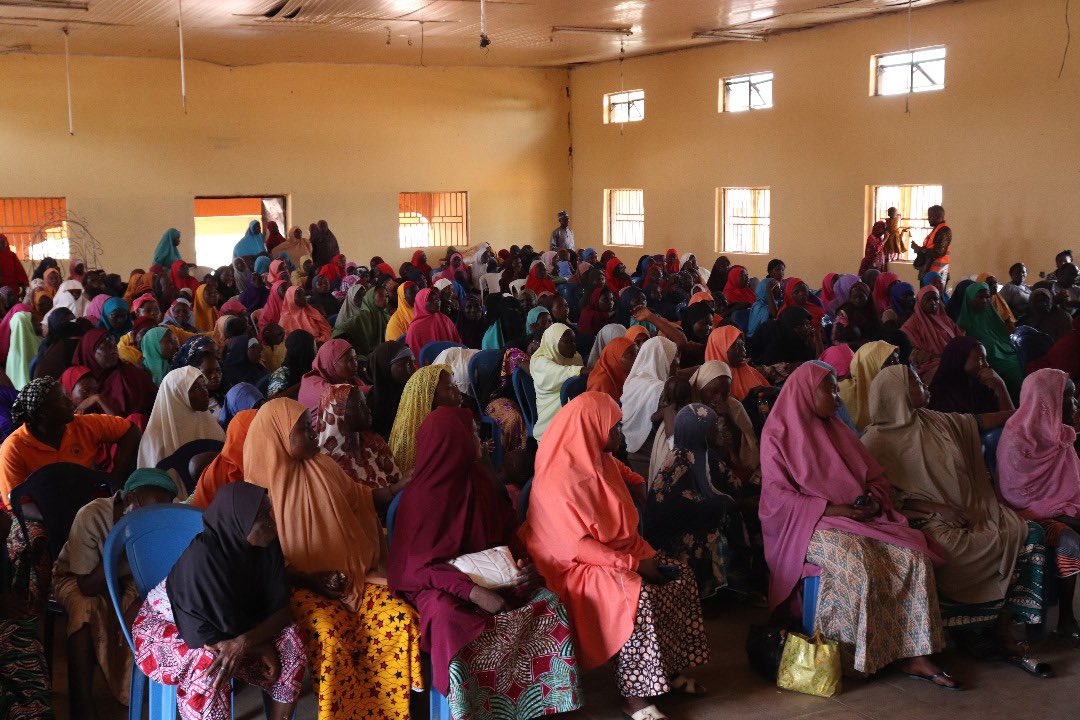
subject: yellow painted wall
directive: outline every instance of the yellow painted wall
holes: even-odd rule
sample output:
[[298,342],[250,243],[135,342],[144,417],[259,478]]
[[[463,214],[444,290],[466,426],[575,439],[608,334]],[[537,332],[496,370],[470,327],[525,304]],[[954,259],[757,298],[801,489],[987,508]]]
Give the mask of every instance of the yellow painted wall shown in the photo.
[[82,216],[105,248],[104,266],[117,272],[149,264],[153,248],[167,227],[181,229],[183,256],[194,261],[193,198],[198,195],[289,194],[292,220],[306,225],[327,218],[346,253],[364,262],[375,253],[396,264],[412,254],[396,249],[398,191],[469,190],[471,239],[502,245],[542,241],[556,224],[555,213],[569,204],[567,72],[563,70],[284,65],[226,68],[198,62],[187,63],[189,110],[185,116],[180,107],[178,62],[73,56],[75,136],[67,135],[63,57],[47,56],[0,56],[0,196],[66,196],[69,210]]
[[[1080,250],[1075,209],[1080,189],[1080,58],[1075,37],[1062,79],[1056,79],[1066,39],[1060,0],[973,0],[914,12],[912,46],[947,45],[946,90],[910,96],[910,113],[905,113],[905,97],[869,97],[870,55],[907,49],[908,24],[905,13],[775,37],[766,43],[739,43],[576,68],[571,73],[574,154],[573,225],[578,245],[599,247],[602,237],[604,187],[644,188],[646,249],[691,248],[713,262],[716,187],[770,185],[772,238],[769,256],[731,256],[760,275],[770,257],[784,257],[790,269],[817,285],[825,272],[857,270],[866,234],[866,185],[941,183],[947,217],[954,230],[953,273],[1005,272],[1012,261],[1024,260],[1032,273],[1053,267],[1053,254],[1068,246]],[[731,114],[717,113],[719,78],[761,71],[774,71],[774,109]],[[621,126],[602,124],[602,95],[620,89],[620,72],[624,88],[646,90],[646,120]],[[642,251],[626,248],[617,251],[630,267]],[[902,269],[901,277],[914,278],[910,264]]]

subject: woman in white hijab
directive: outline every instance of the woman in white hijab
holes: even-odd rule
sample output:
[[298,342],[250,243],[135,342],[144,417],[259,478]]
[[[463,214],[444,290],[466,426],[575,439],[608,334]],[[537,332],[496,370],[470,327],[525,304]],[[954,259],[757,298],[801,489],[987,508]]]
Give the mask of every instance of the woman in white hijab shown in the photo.
[[607,344],[616,338],[624,336],[627,331],[626,327],[620,324],[612,323],[602,327],[596,337],[589,355],[587,366],[591,369],[595,367],[604,348]]
[[61,284],[56,294],[53,299],[53,308],[62,307],[66,307],[70,309],[76,318],[80,318],[84,316],[88,301],[85,295],[83,286],[78,280],[67,280]]
[[623,411],[623,430],[626,442],[626,448],[629,453],[637,453],[645,444],[653,429],[652,415],[656,412],[664,386],[672,371],[672,366],[677,353],[677,346],[669,339],[659,336],[647,340],[641,347],[631,371],[624,384],[621,402]]
[[[141,468],[152,468],[187,443],[196,440],[216,440],[224,442],[225,434],[214,415],[208,412],[210,397],[206,379],[200,369],[186,366],[169,372],[163,379],[149,420],[140,442],[137,466]],[[181,486],[179,499],[183,500],[187,494]]]
[[567,326],[561,323],[554,323],[543,333],[539,347],[530,358],[530,372],[534,384],[537,408],[537,421],[533,429],[533,436],[538,442],[543,433],[561,407],[561,389],[564,382],[582,373],[584,364],[576,349],[573,331]]

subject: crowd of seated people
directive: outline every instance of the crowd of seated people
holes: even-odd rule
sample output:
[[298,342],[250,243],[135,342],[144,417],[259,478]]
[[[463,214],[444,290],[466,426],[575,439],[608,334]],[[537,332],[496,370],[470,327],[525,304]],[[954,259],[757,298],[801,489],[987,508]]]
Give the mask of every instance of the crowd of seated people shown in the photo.
[[[582,708],[581,674],[605,665],[630,720],[660,720],[657,696],[706,692],[689,672],[710,659],[702,607],[726,596],[767,605],[777,624],[798,627],[804,579],[819,576],[816,625],[841,648],[844,671],[869,676],[890,666],[945,689],[963,688],[937,658],[949,635],[975,657],[1003,659],[1037,678],[1055,673],[1020,636],[1020,627],[1044,624],[1049,604],[1060,603],[1057,632],[1080,643],[1072,602],[1080,563],[1080,467],[1076,386],[1080,379],[1080,280],[1070,252],[1030,288],[1023,264],[1012,266],[1006,285],[989,273],[952,282],[942,233],[914,288],[888,269],[893,229],[879,222],[858,275],[829,272],[818,287],[774,258],[760,280],[722,256],[708,267],[674,249],[626,263],[611,250],[476,245],[435,255],[419,249],[397,269],[377,255],[363,265],[349,260],[325,221],[288,231],[255,221],[224,268],[199,268],[180,257],[180,232],[165,231],[148,265],[122,278],[73,259],[65,272],[48,257],[28,277],[17,262],[0,263],[0,529],[6,539],[0,624],[0,690],[22,717],[45,717],[53,704],[41,636],[49,601],[63,606],[72,717],[97,718],[91,685],[99,667],[117,701],[128,704],[132,663],[153,681],[176,686],[184,720],[229,718],[231,678],[260,687],[274,719],[291,718],[306,675],[316,687],[318,718],[408,718],[420,690],[441,694],[457,720],[520,720]],[[168,502],[202,508],[203,527],[162,582],[143,598],[126,578],[118,618],[104,586],[104,540],[127,513]],[[97,472],[113,490],[80,508],[56,558],[39,507],[11,502],[11,492],[56,462]],[[507,582],[492,586],[461,556],[494,552],[510,558]],[[178,468],[176,458],[194,443],[211,448]],[[122,621],[135,639],[134,657],[117,631]]]

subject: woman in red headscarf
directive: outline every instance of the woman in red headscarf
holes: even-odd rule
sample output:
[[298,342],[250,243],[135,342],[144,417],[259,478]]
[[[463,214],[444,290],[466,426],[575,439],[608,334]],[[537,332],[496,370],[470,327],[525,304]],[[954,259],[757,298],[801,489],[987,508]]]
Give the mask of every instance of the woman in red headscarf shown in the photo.
[[[427,281],[430,277],[432,268],[430,266],[427,262],[427,256],[424,250],[416,250],[413,255],[410,264],[420,272],[421,272]],[[499,251],[501,253],[507,251]]]
[[675,274],[680,271],[680,262],[677,250],[673,248],[670,248],[666,251],[664,267],[666,273]]
[[748,307],[753,305],[756,300],[756,293],[748,287],[749,280],[745,267],[738,265],[733,265],[729,270],[726,283],[723,290],[724,297],[729,306],[740,304],[744,304]]
[[122,417],[137,414],[149,415],[158,390],[149,373],[145,370],[120,360],[116,344],[105,329],[93,328],[84,334],[71,360],[73,366],[86,366],[98,382],[100,396]]
[[[618,299],[621,290],[631,285],[631,281],[627,275],[625,265],[616,257],[612,256],[605,264],[605,274],[606,284]],[[611,251],[605,251],[606,254]]]
[[190,289],[193,294],[200,283],[194,278],[190,277],[187,263],[182,260],[177,260],[172,265],[170,271],[170,278],[173,285],[177,291],[185,289]]
[[430,288],[426,288],[418,292],[414,300],[414,316],[406,332],[406,342],[416,358],[420,357],[420,349],[428,343],[438,341],[461,342],[460,336],[454,323],[445,315],[440,312],[440,291]]
[[873,296],[878,312],[883,312],[892,306],[889,290],[895,282],[899,282],[899,278],[895,273],[889,272],[883,272],[878,275],[873,288]]
[[556,290],[554,283],[549,277],[547,269],[543,263],[537,263],[531,268],[528,278],[526,282],[525,289],[534,291],[538,296],[544,292],[555,294]]
[[808,285],[800,278],[794,277],[787,280],[783,303],[777,314],[790,307],[798,307],[807,311],[811,316],[811,321],[814,327],[820,327],[822,318],[825,310],[819,305],[810,301],[810,291]]

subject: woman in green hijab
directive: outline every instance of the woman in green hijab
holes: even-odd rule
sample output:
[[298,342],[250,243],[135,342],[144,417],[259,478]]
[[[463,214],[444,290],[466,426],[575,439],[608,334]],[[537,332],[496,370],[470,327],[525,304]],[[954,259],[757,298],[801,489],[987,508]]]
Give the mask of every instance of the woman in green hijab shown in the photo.
[[337,322],[331,337],[345,339],[354,347],[359,357],[365,357],[372,352],[377,345],[383,342],[390,315],[386,310],[387,300],[386,289],[379,284],[366,292],[360,305],[359,310],[343,321]]
[[1019,404],[1019,395],[1023,379],[1023,371],[1017,353],[1010,340],[1010,335],[1004,322],[992,306],[988,287],[986,283],[975,282],[966,288],[958,322],[959,327],[964,330],[966,334],[979,340],[985,346],[989,364],[995,370],[1005,383],[1014,404]]
[[174,228],[169,228],[163,235],[156,248],[153,257],[153,264],[159,266],[167,271],[175,261],[182,259],[178,249],[180,237],[180,232]]
[[155,385],[159,385],[164,377],[171,369],[171,362],[178,349],[178,344],[175,336],[164,326],[156,326],[147,331],[143,336],[140,346],[143,357],[143,364],[150,373]]

